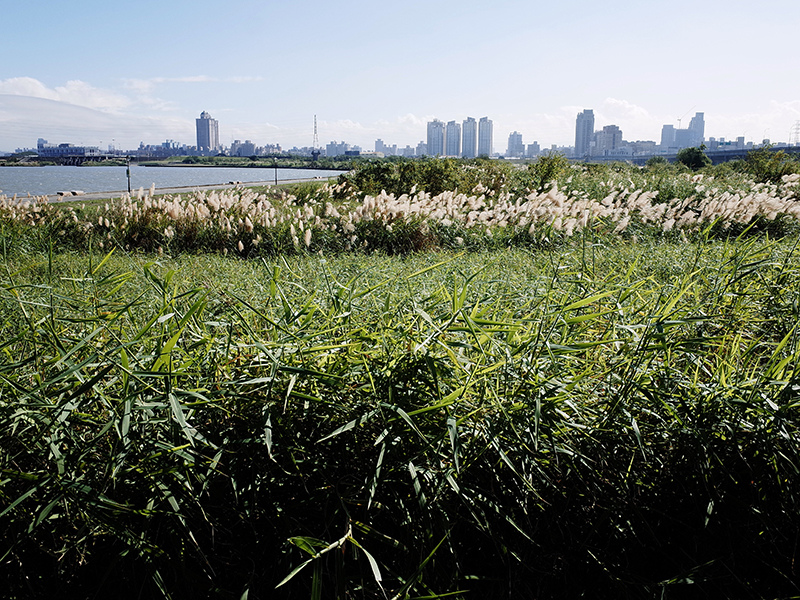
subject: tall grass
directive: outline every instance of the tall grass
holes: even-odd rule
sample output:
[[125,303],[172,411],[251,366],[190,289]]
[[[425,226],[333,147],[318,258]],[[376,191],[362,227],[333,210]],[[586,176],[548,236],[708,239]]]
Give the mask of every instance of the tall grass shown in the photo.
[[[800,210],[796,195],[800,174],[788,172],[777,179],[757,183],[743,173],[686,173],[663,167],[644,169],[621,165],[600,167],[568,166],[557,161],[515,171],[486,160],[475,165],[445,160],[384,166],[349,175],[336,185],[298,186],[291,193],[240,188],[229,191],[155,197],[153,189],[113,200],[99,207],[52,205],[41,199],[19,201],[0,196],[0,238],[11,251],[46,250],[52,242],[59,249],[79,250],[116,248],[153,253],[213,252],[253,258],[312,253],[338,254],[349,251],[403,254],[432,249],[488,250],[511,247],[555,248],[576,237],[614,234],[623,239],[699,240],[709,233],[715,237],[737,236],[744,230],[778,236],[794,235],[799,232]],[[371,192],[383,181],[395,191]],[[416,187],[419,179],[428,189]]]
[[435,253],[401,257],[305,257],[243,262],[210,255],[153,261],[116,251],[107,255],[7,254],[0,289],[0,569],[8,598],[78,595],[83,597],[362,598],[764,597],[787,597],[800,593],[793,566],[798,532],[798,264],[795,246],[755,238],[693,244],[618,244],[601,237],[556,252]]

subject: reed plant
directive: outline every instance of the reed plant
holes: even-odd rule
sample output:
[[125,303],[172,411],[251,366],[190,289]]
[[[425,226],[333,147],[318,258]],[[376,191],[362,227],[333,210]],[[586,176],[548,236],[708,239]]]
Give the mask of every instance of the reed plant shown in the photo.
[[[372,189],[374,180],[355,176],[336,185],[304,186],[291,192],[240,188],[227,191],[156,197],[153,189],[116,199],[99,206],[61,206],[37,199],[0,198],[0,236],[7,248],[45,251],[50,243],[58,249],[82,250],[118,248],[152,253],[215,252],[248,258],[313,253],[335,254],[347,251],[405,254],[422,250],[463,248],[488,250],[511,247],[555,248],[575,237],[614,235],[627,238],[698,240],[708,234],[721,239],[748,231],[778,237],[797,234],[800,214],[797,192],[800,174],[787,173],[776,182],[757,183],[743,175],[718,177],[711,173],[693,173],[658,169],[637,170],[629,166],[590,167],[555,164],[523,172],[515,177],[497,166],[463,165],[460,175],[454,161],[429,161],[413,168],[427,170],[426,182],[438,190],[441,185],[470,181],[471,189],[430,192],[415,185],[399,193],[418,176],[397,171],[398,192],[364,193],[354,182]],[[553,172],[558,178],[544,185],[543,173]]]
[[556,250],[418,253],[402,258],[383,255],[287,256],[245,262],[214,254],[147,257],[118,249],[106,254],[6,253],[0,288],[0,574],[7,597],[324,598],[566,598],[792,597],[800,593],[794,566],[799,521],[798,401],[798,260],[795,245],[754,237],[693,243],[628,243],[600,235]]

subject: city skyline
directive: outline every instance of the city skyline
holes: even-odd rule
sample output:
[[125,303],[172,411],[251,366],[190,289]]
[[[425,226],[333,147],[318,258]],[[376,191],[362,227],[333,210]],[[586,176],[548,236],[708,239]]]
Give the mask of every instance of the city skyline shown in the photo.
[[[142,0],[128,10],[97,0],[76,4],[15,3],[3,8],[7,50],[15,55],[0,68],[0,152],[34,146],[38,137],[58,142],[127,148],[173,140],[193,144],[196,115],[206,110],[219,121],[219,144],[229,147],[236,139],[299,148],[312,145],[313,115],[318,115],[320,142],[340,140],[369,149],[378,137],[400,147],[416,147],[425,137],[425,125],[438,115],[491,115],[497,152],[510,132],[520,132],[525,140],[537,140],[542,148],[574,145],[575,115],[592,106],[597,123],[618,125],[628,140],[658,140],[665,123],[682,129],[697,109],[706,112],[706,136],[789,142],[793,126],[800,118],[800,91],[792,78],[794,26],[800,19],[800,3],[786,0],[766,0],[757,6],[739,0],[632,4],[616,0],[600,4],[582,0],[560,6],[501,0],[491,6],[473,1],[407,2],[400,5],[351,1],[334,5],[313,0],[303,3],[267,3],[245,0],[224,11],[208,0],[161,2]],[[446,22],[469,44],[456,45],[439,31]],[[194,32],[206,29],[213,22],[213,42],[199,43]]]

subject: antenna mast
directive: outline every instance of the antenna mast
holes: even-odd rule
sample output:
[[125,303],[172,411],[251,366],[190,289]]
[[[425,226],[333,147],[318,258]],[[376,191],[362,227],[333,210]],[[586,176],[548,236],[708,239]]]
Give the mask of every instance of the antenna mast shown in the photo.
[[313,138],[311,155],[312,157],[312,161],[316,161],[320,155],[318,136],[317,127],[317,122],[316,115],[314,115]]

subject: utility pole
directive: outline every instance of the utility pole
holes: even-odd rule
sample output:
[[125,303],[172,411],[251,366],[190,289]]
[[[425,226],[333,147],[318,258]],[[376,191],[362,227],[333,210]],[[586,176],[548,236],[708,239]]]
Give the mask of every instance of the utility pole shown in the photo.
[[315,114],[314,117],[313,136],[311,156],[312,156],[312,161],[316,161],[321,153],[318,147],[319,145],[317,129],[317,119]]

